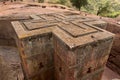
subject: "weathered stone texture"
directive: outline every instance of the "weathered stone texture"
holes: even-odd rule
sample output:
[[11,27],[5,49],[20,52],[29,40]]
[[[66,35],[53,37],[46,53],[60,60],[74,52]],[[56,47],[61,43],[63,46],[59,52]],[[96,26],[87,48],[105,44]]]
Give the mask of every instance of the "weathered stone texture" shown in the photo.
[[113,45],[111,51],[110,56],[108,60],[107,66],[113,70],[114,71],[120,74],[120,25],[114,24],[109,23],[106,29],[107,30],[115,34],[116,34],[114,40]]
[[107,25],[107,22],[100,20],[91,18],[84,16],[80,16],[80,14],[78,13],[72,12],[68,12],[60,13],[62,12],[58,13],[54,13],[48,14],[44,15],[46,14],[42,15],[30,15],[30,17],[36,20],[60,20],[71,21],[75,22],[74,21],[78,24],[82,22],[87,22],[87,23],[98,27],[104,29],[106,29]]
[[11,22],[7,20],[0,20],[0,45],[13,45],[11,46],[15,45],[14,39],[12,38],[11,33],[13,33],[12,30],[13,32]]
[[[47,74],[49,75],[53,73],[49,73],[52,71],[49,71],[52,70],[53,70],[54,65],[53,64],[53,52],[54,52],[51,39],[52,35],[50,34],[46,34],[48,35],[36,36],[32,37],[29,39],[25,39],[23,42],[24,46],[23,44],[24,51],[25,55],[24,53],[25,58],[24,59],[26,60],[27,66],[27,70],[29,71],[26,71],[30,74],[28,75],[34,77],[38,74],[43,74],[43,76],[41,76],[41,78]],[[48,79],[40,79],[42,80],[46,80]],[[52,76],[51,79],[48,80],[53,80],[52,79]],[[51,69],[49,70],[48,69],[49,69]]]
[[[21,80],[18,78],[22,78],[20,79],[23,80],[24,79],[22,70],[20,62],[19,54],[17,48],[13,47],[3,46],[5,47],[1,46],[0,47],[0,80]],[[20,75],[22,77],[17,77]]]
[[18,45],[19,50],[22,62],[23,69],[25,76],[27,80],[78,80],[100,80],[102,75],[103,70],[108,58],[111,47],[112,46],[113,34],[97,27],[93,26],[94,24],[90,23],[86,23],[90,21],[83,20],[86,18],[84,18],[78,14],[69,12],[65,13],[63,13],[45,14],[40,15],[39,14],[40,18],[39,20],[38,18],[34,20],[22,21],[18,21],[12,22],[12,23],[17,35],[16,41]]
[[31,19],[27,17],[23,17],[15,16],[17,17],[11,16],[2,16],[4,17],[0,17],[0,45],[11,46],[16,46],[15,40],[14,39],[14,35],[15,33],[11,23],[13,21],[20,20],[29,19]]
[[109,54],[110,51],[109,51],[111,47],[110,48],[112,41],[113,40],[106,40],[95,42],[92,43],[88,45],[84,45],[83,47],[78,47],[78,48],[74,50],[70,50],[69,48],[66,48],[66,46],[64,46],[60,40],[56,38],[53,38],[54,40],[55,53],[54,58],[55,58],[54,60],[55,62],[56,80],[80,80],[78,79],[84,80],[88,80],[86,79],[93,80],[101,80],[102,73],[104,69],[103,68],[105,65],[108,58]]

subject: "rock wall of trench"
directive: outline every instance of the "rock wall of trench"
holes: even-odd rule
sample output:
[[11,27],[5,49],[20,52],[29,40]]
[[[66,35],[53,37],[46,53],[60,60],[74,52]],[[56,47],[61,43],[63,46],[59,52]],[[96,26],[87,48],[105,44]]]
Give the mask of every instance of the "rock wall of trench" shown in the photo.
[[116,24],[113,24],[109,23],[106,29],[106,30],[111,32],[115,34],[116,34],[115,37],[113,44],[113,46],[111,50],[111,51],[107,64],[107,66],[115,72],[118,72],[116,73],[120,74],[120,25]]

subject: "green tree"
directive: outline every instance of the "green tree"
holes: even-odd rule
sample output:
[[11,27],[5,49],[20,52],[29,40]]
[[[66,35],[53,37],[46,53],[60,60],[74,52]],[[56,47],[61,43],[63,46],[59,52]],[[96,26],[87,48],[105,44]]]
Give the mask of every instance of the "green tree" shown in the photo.
[[45,1],[43,0],[38,0],[39,3],[43,3]]
[[119,9],[120,11],[120,4],[118,0],[112,0],[114,1],[108,0],[88,0],[88,4],[86,6],[85,5],[83,9],[82,7],[82,10],[87,12],[96,14],[97,15],[109,17],[115,17],[119,15],[120,13]]
[[57,3],[65,5],[67,1],[68,0],[59,0],[59,2]]
[[97,15],[109,13],[111,12],[111,8],[112,6],[111,2],[107,1],[106,3],[102,5],[103,4],[98,4],[101,6],[99,6],[97,11]]
[[73,6],[74,6],[80,10],[81,10],[81,7],[87,5],[88,3],[88,1],[86,0],[70,0]]

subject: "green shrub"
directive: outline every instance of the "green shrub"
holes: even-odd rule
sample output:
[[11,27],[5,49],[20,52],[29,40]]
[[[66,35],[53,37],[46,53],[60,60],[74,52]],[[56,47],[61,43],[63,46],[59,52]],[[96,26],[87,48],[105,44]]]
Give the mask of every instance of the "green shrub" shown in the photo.
[[88,4],[88,0],[70,0],[73,6],[74,6],[80,10],[81,10],[81,7],[87,5]]
[[118,17],[120,14],[120,12],[114,12],[110,13],[102,16],[113,18]]
[[85,6],[81,9],[84,11],[94,14],[102,16],[111,17],[117,17],[119,14],[120,6],[120,2],[117,0],[109,1],[111,0],[88,0],[88,5]]
[[45,1],[43,0],[38,0],[39,3],[43,3]]
[[48,4],[49,3],[56,4],[60,4],[70,7],[72,7],[70,0],[49,0]]

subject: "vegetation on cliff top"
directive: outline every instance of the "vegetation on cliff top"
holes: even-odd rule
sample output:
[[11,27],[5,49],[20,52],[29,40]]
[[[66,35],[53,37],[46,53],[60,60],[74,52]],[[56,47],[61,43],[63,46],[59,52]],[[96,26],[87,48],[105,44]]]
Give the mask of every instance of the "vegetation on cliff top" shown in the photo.
[[82,10],[87,12],[102,16],[109,17],[117,17],[120,13],[120,2],[117,0],[112,0],[114,1],[108,0],[88,0],[88,4],[87,5],[82,7]]
[[94,14],[107,17],[113,17],[111,18],[116,17],[119,15],[120,15],[120,1],[118,0],[49,0],[50,3],[56,3],[68,6],[69,7],[70,7],[83,11]]

